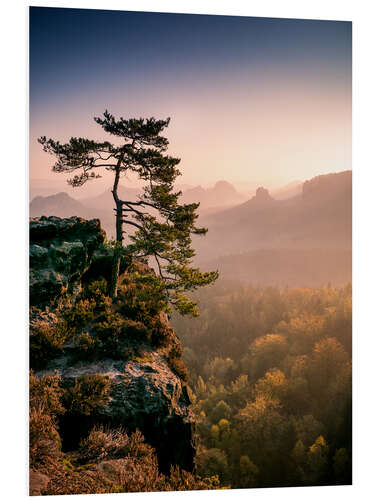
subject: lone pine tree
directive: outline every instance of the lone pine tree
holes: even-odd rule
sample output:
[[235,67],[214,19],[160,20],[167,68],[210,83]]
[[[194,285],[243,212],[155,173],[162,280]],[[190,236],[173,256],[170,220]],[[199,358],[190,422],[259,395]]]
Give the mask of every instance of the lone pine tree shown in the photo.
[[[186,297],[185,292],[214,282],[218,276],[217,271],[203,272],[191,265],[195,253],[191,245],[191,234],[204,235],[208,229],[196,227],[198,203],[186,204],[179,204],[180,192],[173,192],[175,180],[180,173],[177,167],[181,160],[170,156],[166,152],[169,140],[160,133],[168,126],[170,119],[163,120],[136,118],[127,119],[121,118],[117,119],[106,110],[102,116],[93,118],[106,132],[120,139],[120,146],[107,141],[99,142],[84,138],[71,138],[68,143],[62,144],[58,141],[44,137],[38,139],[44,151],[56,156],[57,160],[52,169],[55,173],[77,173],[67,182],[74,187],[78,187],[93,179],[101,177],[98,171],[103,168],[114,173],[112,192],[115,206],[116,234],[110,292],[112,298],[117,297],[117,291],[121,256],[124,252],[131,257],[152,258],[156,272],[154,280],[156,285],[170,303],[181,313],[197,314],[196,303]],[[118,193],[120,176],[133,172],[144,182],[143,192],[136,201],[120,199]],[[123,245],[126,226],[135,228],[135,233],[128,234],[127,245]]]

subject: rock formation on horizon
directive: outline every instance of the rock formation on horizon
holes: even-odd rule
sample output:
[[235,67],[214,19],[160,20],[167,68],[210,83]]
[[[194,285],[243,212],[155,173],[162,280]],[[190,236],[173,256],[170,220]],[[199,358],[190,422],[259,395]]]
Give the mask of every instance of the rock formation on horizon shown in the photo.
[[257,201],[258,202],[265,202],[272,201],[273,199],[270,195],[269,190],[263,187],[258,187],[255,195],[252,199]]

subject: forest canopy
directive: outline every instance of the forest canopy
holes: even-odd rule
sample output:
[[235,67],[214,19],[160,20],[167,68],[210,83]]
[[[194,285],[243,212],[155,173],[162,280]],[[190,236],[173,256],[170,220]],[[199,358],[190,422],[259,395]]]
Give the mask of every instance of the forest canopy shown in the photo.
[[173,322],[185,345],[183,356],[191,373],[190,387],[198,424],[199,447],[197,459],[197,470],[200,475],[217,474],[222,482],[234,488],[309,485],[351,484],[351,284],[338,288],[328,287],[317,289],[298,288],[292,289],[262,288],[221,281],[200,296],[201,317],[192,323],[183,318],[174,317]]

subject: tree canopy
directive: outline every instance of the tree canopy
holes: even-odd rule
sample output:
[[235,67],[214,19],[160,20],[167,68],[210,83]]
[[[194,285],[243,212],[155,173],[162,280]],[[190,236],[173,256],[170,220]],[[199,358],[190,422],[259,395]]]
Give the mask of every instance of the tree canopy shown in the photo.
[[[154,118],[125,119],[121,117],[117,119],[106,110],[102,117],[93,118],[105,131],[116,138],[116,143],[94,141],[89,139],[72,137],[66,144],[44,137],[38,139],[45,152],[54,155],[57,159],[52,168],[53,172],[74,174],[67,182],[74,187],[80,187],[88,181],[101,177],[99,169],[105,169],[114,173],[112,192],[115,205],[116,223],[116,242],[114,246],[114,259],[111,286],[111,296],[116,298],[121,255],[146,259],[151,258],[156,274],[146,279],[152,279],[157,290],[165,294],[166,300],[182,314],[197,314],[196,304],[184,293],[216,281],[218,275],[217,271],[203,272],[192,266],[192,260],[195,254],[192,244],[191,235],[204,235],[208,230],[197,226],[197,209],[200,203],[180,204],[178,199],[182,193],[174,190],[175,179],[181,174],[177,167],[181,160],[165,154],[170,141],[160,133],[169,125],[170,119],[158,120]],[[118,195],[120,177],[129,173],[135,173],[144,184],[143,193],[135,200],[121,200]],[[125,248],[123,243],[126,225],[128,228]]]

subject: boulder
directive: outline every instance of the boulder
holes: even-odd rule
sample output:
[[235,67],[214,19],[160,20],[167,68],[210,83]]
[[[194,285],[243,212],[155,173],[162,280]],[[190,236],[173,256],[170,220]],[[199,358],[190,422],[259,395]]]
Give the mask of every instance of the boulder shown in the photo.
[[130,432],[140,430],[149,444],[155,448],[158,456],[160,471],[168,473],[171,465],[177,465],[188,471],[192,471],[195,452],[193,440],[194,420],[186,387],[181,380],[169,367],[162,349],[153,351],[149,347],[133,360],[123,361],[104,359],[93,362],[81,362],[71,365],[69,356],[64,356],[53,361],[46,370],[37,372],[35,376],[52,375],[61,377],[62,383],[72,382],[85,375],[100,375],[108,377],[110,384],[109,398],[103,407],[90,417],[65,416],[59,421],[64,450],[69,451],[76,448],[83,435],[88,433],[92,426],[100,424],[111,427],[122,427]]
[[74,288],[90,265],[95,251],[104,240],[104,233],[101,229],[99,220],[95,219],[87,221],[78,217],[72,217],[64,220],[58,217],[43,217],[30,219],[30,271],[29,278],[30,304],[39,306],[51,302],[61,295]]

